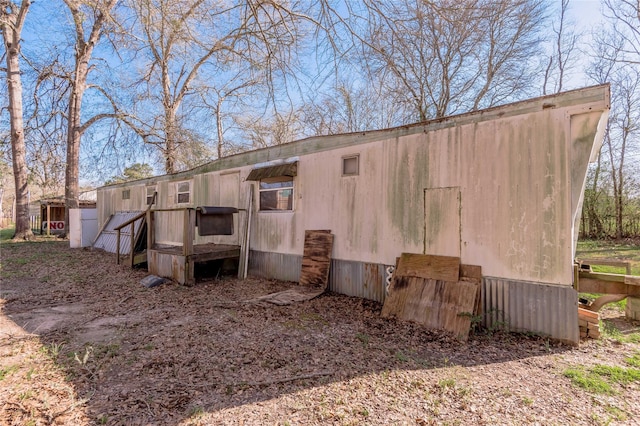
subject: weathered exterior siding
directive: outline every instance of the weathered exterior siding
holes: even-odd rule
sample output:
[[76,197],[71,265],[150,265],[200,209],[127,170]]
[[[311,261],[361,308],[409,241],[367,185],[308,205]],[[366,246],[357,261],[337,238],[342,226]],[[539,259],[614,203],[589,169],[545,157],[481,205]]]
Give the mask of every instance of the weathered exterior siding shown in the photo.
[[[305,229],[330,229],[335,236],[332,258],[336,267],[330,286],[337,291],[378,300],[379,296],[365,288],[373,275],[355,264],[393,265],[401,252],[460,255],[462,263],[482,266],[484,275],[523,285],[562,286],[570,291],[572,282],[572,266],[588,161],[595,158],[601,143],[609,106],[609,86],[597,86],[420,124],[363,133],[317,137],[227,157],[189,171],[98,189],[98,202],[101,224],[113,211],[145,209],[145,185],[157,184],[159,196],[157,208],[175,208],[175,182],[192,181],[190,207],[201,205],[227,205],[242,208],[247,206],[248,174],[255,167],[296,160],[298,173],[294,180],[294,212],[253,212],[251,241],[251,269],[281,279],[297,278],[298,260],[303,251]],[[182,216],[162,214],[157,224],[158,241],[181,243]],[[359,155],[359,175],[342,177],[342,157]],[[198,237],[197,242],[238,243],[231,237]],[[119,198],[122,188],[131,188],[131,199],[126,205]],[[237,231],[243,220],[242,213],[236,215]],[[258,190],[254,191],[254,206],[258,206]],[[280,269],[293,267],[297,270],[285,273]]]

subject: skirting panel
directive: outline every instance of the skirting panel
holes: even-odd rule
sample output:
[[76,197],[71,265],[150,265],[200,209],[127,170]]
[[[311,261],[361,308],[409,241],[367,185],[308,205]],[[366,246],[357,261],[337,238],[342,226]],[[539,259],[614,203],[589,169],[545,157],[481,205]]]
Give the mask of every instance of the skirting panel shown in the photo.
[[512,331],[527,331],[549,336],[555,339],[575,344],[579,343],[579,334],[577,310],[578,298],[577,292],[570,286],[562,286],[489,277],[483,277],[482,301],[484,325],[489,328],[502,328]]
[[300,274],[302,262],[302,256],[251,250],[249,258],[249,266],[248,271],[250,275],[271,279],[275,279],[283,281],[289,281],[298,282],[300,278]]
[[[329,289],[338,293],[383,302],[385,293],[385,265],[332,259],[329,280]],[[302,260],[302,256],[263,252],[252,250],[250,254],[249,265],[249,273],[255,276],[286,281],[299,281]]]
[[330,290],[339,293],[351,296],[359,297],[380,302],[384,302],[385,292],[385,265],[333,259],[331,265],[329,285]]

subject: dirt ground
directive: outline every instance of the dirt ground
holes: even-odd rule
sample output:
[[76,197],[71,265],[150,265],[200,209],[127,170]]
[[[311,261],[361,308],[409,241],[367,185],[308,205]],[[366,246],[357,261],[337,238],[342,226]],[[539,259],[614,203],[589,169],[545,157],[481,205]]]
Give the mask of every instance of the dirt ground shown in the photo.
[[[240,302],[289,287],[293,284],[259,279],[203,278],[192,288],[170,283],[149,289],[139,284],[147,271],[116,264],[114,255],[93,250],[69,249],[65,240],[1,244],[0,321],[0,425],[91,424],[126,425],[314,425],[318,424],[425,425],[435,424],[492,425],[640,424],[640,382],[617,385],[613,394],[596,394],[575,386],[563,373],[570,367],[604,365],[627,366],[625,358],[640,355],[640,344],[608,340],[584,342],[577,348],[559,344],[541,337],[486,331],[474,332],[467,343],[460,343],[444,334],[414,325],[380,318],[380,304],[331,293],[292,306],[258,306]],[[625,323],[630,332],[638,331],[637,324]]]

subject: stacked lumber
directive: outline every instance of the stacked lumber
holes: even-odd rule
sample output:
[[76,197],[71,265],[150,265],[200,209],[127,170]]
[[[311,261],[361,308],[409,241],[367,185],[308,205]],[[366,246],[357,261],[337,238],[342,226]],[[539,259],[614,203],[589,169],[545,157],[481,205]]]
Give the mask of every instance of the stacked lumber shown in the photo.
[[599,330],[600,317],[599,313],[594,311],[579,307],[578,310],[579,327],[580,333],[580,338],[585,338],[600,339],[600,328]]
[[471,324],[472,318],[479,316],[480,304],[481,270],[480,266],[461,265],[459,257],[439,256],[403,253],[398,262],[382,311],[383,317],[416,322],[427,327],[451,332],[460,340],[467,340]]

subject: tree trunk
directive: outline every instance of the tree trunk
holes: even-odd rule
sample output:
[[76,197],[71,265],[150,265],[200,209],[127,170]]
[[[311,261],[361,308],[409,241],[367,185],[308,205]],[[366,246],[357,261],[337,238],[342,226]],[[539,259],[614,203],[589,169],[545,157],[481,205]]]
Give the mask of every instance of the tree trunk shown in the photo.
[[[81,124],[80,117],[82,100],[85,84],[80,72],[76,72],[76,77],[70,98],[68,113],[67,152],[66,158],[65,183],[65,234],[68,230],[69,224],[69,209],[74,209],[79,207],[79,159],[81,139],[82,135],[80,131]],[[85,80],[87,75],[84,75]]]
[[89,65],[94,47],[99,41],[107,15],[116,4],[116,0],[108,0],[94,4],[96,17],[89,35],[85,41],[85,28],[83,24],[87,18],[81,10],[82,1],[73,0],[64,0],[72,15],[76,29],[75,52],[75,66],[69,103],[68,112],[67,143],[67,158],[65,182],[65,235],[68,231],[69,223],[69,209],[79,208],[79,160],[82,135],[86,129],[81,121],[82,99],[87,86],[87,77],[90,69]]
[[175,111],[175,104],[166,109],[165,116],[165,122],[166,130],[165,135],[166,139],[165,144],[165,170],[167,174],[172,174],[176,172],[175,166],[177,142],[176,122]]
[[217,159],[222,158],[223,150],[223,134],[222,115],[221,111],[223,98],[219,97],[217,104],[217,107],[215,111],[216,121],[217,134],[218,138],[217,147]]
[[13,239],[29,239],[34,235],[30,229],[29,210],[28,170],[26,164],[26,151],[23,120],[22,87],[19,59],[20,55],[20,35],[25,16],[31,3],[25,0],[18,11],[8,4],[0,3],[3,9],[0,24],[6,49],[7,79],[8,90],[11,139],[16,202],[15,217],[15,231]]

